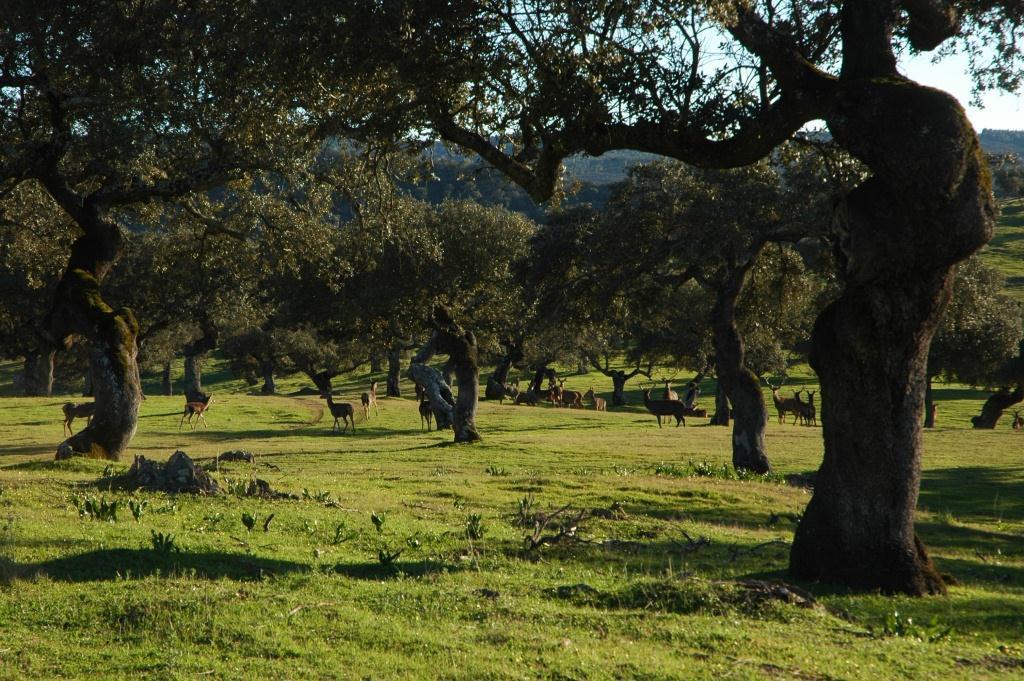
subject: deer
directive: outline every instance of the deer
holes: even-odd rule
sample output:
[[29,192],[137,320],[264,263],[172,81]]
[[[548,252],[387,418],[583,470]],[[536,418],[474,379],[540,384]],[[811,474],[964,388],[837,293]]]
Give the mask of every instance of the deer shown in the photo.
[[786,413],[790,413],[794,414],[794,425],[801,416],[805,405],[798,397],[800,391],[795,391],[793,398],[783,398],[779,395],[779,391],[784,383],[785,379],[777,386],[773,386],[767,379],[763,379],[770,389],[772,393],[773,401],[777,410],[779,423],[784,423]]
[[95,411],[95,402],[81,403],[76,403],[68,402],[63,405],[62,409],[64,416],[64,430],[69,436],[74,434],[71,428],[72,421],[78,417],[83,417],[87,418],[87,426],[91,423],[91,419]]
[[343,434],[347,431],[350,424],[353,435],[355,431],[354,422],[354,407],[352,403],[348,402],[343,402],[335,403],[331,394],[322,394],[320,398],[326,400],[331,413],[334,418],[334,422],[332,428],[332,432],[339,429],[339,418],[345,421],[345,427],[339,431]]
[[564,387],[564,379],[559,381],[559,387],[560,401],[564,406],[582,408],[582,401],[583,393],[572,390],[566,390]]
[[671,379],[663,379],[664,385],[663,398],[667,400],[679,400],[678,393],[672,389],[671,384]]
[[583,397],[591,402],[594,410],[597,411],[606,411],[607,404],[606,399],[596,396],[593,386],[585,393]]
[[816,415],[816,408],[814,402],[814,397],[817,391],[806,390],[808,397],[808,401],[804,404],[802,414],[802,419],[805,425],[813,426],[817,426]]
[[551,402],[553,406],[557,407],[562,406],[562,401],[561,388],[557,385],[549,385],[545,393],[547,400]]
[[514,399],[514,404],[517,405],[525,404],[529,406],[537,406],[540,400],[539,396],[533,390],[527,390],[519,393]]
[[418,408],[421,419],[421,431],[423,428],[425,422],[426,425],[426,430],[430,432],[433,416],[433,412],[430,405],[429,400],[424,399],[418,403]]
[[502,384],[502,391],[498,403],[503,404],[505,398],[511,399],[513,402],[520,393],[518,379],[513,384]]
[[[213,400],[213,396],[209,395],[205,401],[192,401],[186,402],[182,417],[179,423],[179,432],[186,418],[187,418],[192,430],[194,430],[200,421],[208,428],[208,424],[205,419],[205,414]],[[193,416],[197,417],[196,422],[191,421]]]
[[1020,416],[1020,411],[1014,411],[1014,416],[1012,422],[1012,427],[1014,431],[1021,431],[1024,427],[1024,417]]
[[372,404],[375,414],[379,416],[379,412],[377,402],[377,396],[376,392],[378,381],[372,381],[369,392],[363,392],[360,399],[364,414],[364,418],[369,419],[369,409]]
[[659,428],[662,428],[662,417],[674,417],[676,421],[676,428],[682,423],[685,427],[685,407],[681,401],[677,400],[652,400],[650,397],[651,388],[643,388],[644,404],[648,411],[657,417]]
[[425,387],[418,383],[415,383],[415,393],[417,402],[420,402],[427,398],[426,395],[426,391]]

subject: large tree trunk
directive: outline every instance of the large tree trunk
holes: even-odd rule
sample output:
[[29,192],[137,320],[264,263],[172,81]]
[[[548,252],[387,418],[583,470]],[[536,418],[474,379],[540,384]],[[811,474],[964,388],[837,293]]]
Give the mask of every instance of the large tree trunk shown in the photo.
[[400,385],[401,373],[401,357],[403,350],[402,345],[392,345],[388,352],[388,371],[386,383],[386,395],[389,397],[401,397],[401,389]]
[[[814,325],[810,363],[821,379],[824,459],[816,477],[814,493],[798,527],[791,552],[790,571],[800,578],[916,595],[945,592],[944,583],[913,530],[922,463],[921,420],[929,344],[951,293],[955,264],[979,248],[992,234],[994,209],[984,155],[960,105],[950,95],[900,79],[893,70],[882,77],[851,79],[844,85],[827,120],[838,143],[868,165],[873,175],[855,190],[837,210],[837,254],[846,279],[843,294],[823,311]],[[852,4],[843,11],[859,11]]]
[[[479,388],[479,376],[477,344],[474,334],[459,327],[444,307],[439,306],[434,309],[434,331],[430,340],[413,359],[413,363],[423,368],[435,352],[446,354],[450,357],[444,368],[450,367],[455,376],[458,392],[452,412],[452,425],[456,443],[476,442],[481,439],[475,425]],[[416,380],[426,387],[433,407],[437,401],[430,391],[440,392],[440,388]],[[412,373],[414,368],[418,372],[426,374],[422,368],[414,367],[409,370],[415,380],[419,373]]]
[[113,310],[102,299],[100,283],[120,256],[124,241],[119,228],[105,217],[100,209],[91,202],[79,203],[60,179],[46,178],[47,188],[86,233],[74,242],[68,264],[55,294],[54,304],[45,321],[46,334],[53,345],[69,347],[72,334],[84,335],[91,344],[91,382],[95,400],[95,413],[89,425],[60,444],[55,454],[58,459],[79,455],[115,460],[119,459],[136,431],[141,392],[137,361],[138,321],[128,308]]
[[723,386],[720,378],[716,381],[715,404],[715,412],[709,422],[710,425],[727,426],[731,423],[731,410],[726,392]]
[[453,423],[456,400],[444,378],[440,372],[424,363],[414,361],[409,370],[409,376],[416,384],[423,386],[426,397],[429,402],[434,416],[436,430],[443,430],[451,427]]
[[971,418],[974,429],[994,429],[1006,409],[1024,400],[1024,386],[1018,385],[1014,391],[1010,392],[1008,388],[1004,388],[990,396],[984,404],[980,415]]
[[626,373],[622,371],[614,371],[610,374],[613,384],[612,402],[613,406],[623,406],[627,404],[625,397],[625,387],[628,377]]
[[263,385],[261,388],[261,394],[266,395],[272,395],[276,394],[276,387],[274,373],[274,361],[267,359],[261,359],[259,362],[263,379]]
[[925,409],[924,428],[935,428],[936,405],[934,404],[932,383],[933,377],[930,373],[926,375],[925,402]]
[[55,351],[51,350],[47,351],[35,351],[27,353],[24,360],[24,394],[29,397],[38,396],[48,397],[52,395]]
[[163,365],[161,372],[161,395],[169,396],[173,394],[173,383],[171,375],[171,361],[166,361]]
[[771,471],[766,451],[765,437],[768,415],[758,379],[745,365],[745,355],[742,341],[735,323],[735,306],[742,287],[746,271],[753,264],[756,252],[744,264],[733,268],[716,289],[716,299],[712,312],[712,322],[716,355],[716,371],[719,383],[733,407],[732,463],[737,470],[747,470],[762,474]]
[[382,372],[382,360],[380,352],[376,351],[371,353],[369,358],[370,368],[371,373],[377,374]]

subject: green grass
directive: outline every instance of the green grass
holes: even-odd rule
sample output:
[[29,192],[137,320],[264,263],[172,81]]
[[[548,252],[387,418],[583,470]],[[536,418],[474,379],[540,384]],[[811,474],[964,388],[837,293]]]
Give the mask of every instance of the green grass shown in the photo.
[[[226,449],[256,452],[256,464],[222,464],[215,477],[237,481],[258,477],[299,499],[274,501],[226,496],[203,498],[109,491],[104,461],[52,462],[65,398],[5,398],[0,418],[0,678],[121,677],[141,674],[156,678],[710,678],[1019,678],[1024,669],[1024,441],[1006,425],[993,432],[972,432],[967,423],[986,395],[963,387],[938,385],[940,428],[928,433],[918,529],[941,568],[961,581],[946,598],[891,598],[806,584],[821,606],[810,609],[750,597],[735,580],[784,578],[793,517],[808,503],[809,491],[780,481],[783,475],[813,471],[821,458],[820,429],[770,423],[767,445],[780,478],[741,480],[715,473],[729,461],[730,432],[689,418],[687,428],[662,428],[636,407],[604,413],[482,404],[478,419],[485,441],[474,446],[449,446],[450,433],[422,433],[413,400],[381,399],[381,415],[357,424],[356,436],[333,436],[320,399],[251,396],[240,382],[221,381],[215,364],[206,381],[218,397],[208,414],[209,428],[178,430],[181,397],[148,397],[130,453],[163,460],[178,448],[205,462]],[[521,518],[565,507],[591,512],[578,526],[579,541],[526,550]],[[79,515],[85,497],[121,500],[115,524]],[[569,388],[609,390],[606,378],[568,376]],[[351,400],[364,388],[365,374],[338,384]],[[155,551],[152,533],[172,535],[178,551]],[[127,507],[128,497],[149,502],[138,522]],[[241,522],[243,512],[257,516],[251,534]],[[370,514],[385,518],[378,533]]]
[[1024,301],[1024,200],[1017,199],[1005,201],[1000,206],[1001,212],[994,237],[983,251],[983,257],[986,263],[999,269],[1006,277],[1006,293],[1018,301]]

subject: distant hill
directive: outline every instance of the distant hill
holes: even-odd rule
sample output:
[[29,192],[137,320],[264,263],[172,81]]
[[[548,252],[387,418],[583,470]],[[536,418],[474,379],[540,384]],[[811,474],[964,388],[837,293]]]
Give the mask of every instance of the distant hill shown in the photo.
[[1024,130],[1006,130],[984,129],[979,136],[980,141],[984,150],[990,153],[1015,153],[1024,160]]

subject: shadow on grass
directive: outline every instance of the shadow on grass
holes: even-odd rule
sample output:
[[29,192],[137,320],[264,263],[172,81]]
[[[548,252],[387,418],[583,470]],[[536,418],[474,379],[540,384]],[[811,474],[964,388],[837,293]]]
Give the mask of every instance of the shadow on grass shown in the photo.
[[16,565],[13,571],[20,577],[46,576],[53,580],[71,582],[112,581],[118,579],[136,579],[156,574],[186,574],[213,580],[227,578],[241,581],[262,579],[267,576],[296,572],[307,572],[311,569],[309,565],[288,561],[263,558],[242,554],[219,552],[190,553],[186,552],[163,555],[148,549],[108,549],[89,552],[35,563]]
[[1024,471],[1019,467],[1013,468],[967,466],[961,467],[927,470],[923,473],[919,501],[920,506],[934,512],[949,512],[958,518],[984,521],[1013,520],[1024,520]]
[[334,573],[353,579],[377,581],[401,577],[421,577],[431,574],[457,571],[460,567],[450,564],[427,560],[421,561],[399,561],[389,566],[376,562],[337,564],[334,569]]

